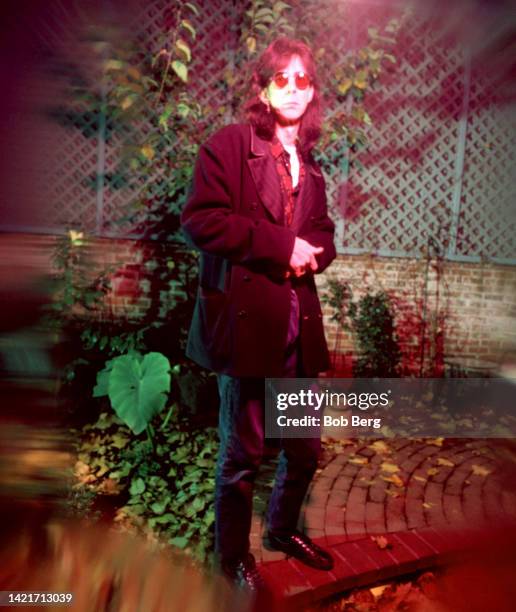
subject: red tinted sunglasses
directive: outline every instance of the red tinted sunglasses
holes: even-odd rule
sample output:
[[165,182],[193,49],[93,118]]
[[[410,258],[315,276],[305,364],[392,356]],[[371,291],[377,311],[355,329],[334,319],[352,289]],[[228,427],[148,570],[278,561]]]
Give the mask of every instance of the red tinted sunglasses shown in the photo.
[[[300,90],[304,90],[308,88],[311,84],[311,80],[309,76],[304,72],[297,72],[292,75],[295,79],[296,88]],[[279,71],[272,76],[271,80],[278,89],[282,89],[288,84],[290,76],[288,72],[283,71]]]

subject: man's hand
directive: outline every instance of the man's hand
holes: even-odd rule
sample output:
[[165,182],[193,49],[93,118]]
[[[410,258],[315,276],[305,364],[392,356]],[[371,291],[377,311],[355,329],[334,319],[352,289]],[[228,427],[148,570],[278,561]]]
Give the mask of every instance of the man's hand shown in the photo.
[[324,251],[324,247],[316,247],[311,244],[302,238],[296,237],[293,250],[289,264],[295,276],[299,277],[306,273],[307,270],[310,269],[315,272],[318,268],[318,264],[314,256],[321,253]]

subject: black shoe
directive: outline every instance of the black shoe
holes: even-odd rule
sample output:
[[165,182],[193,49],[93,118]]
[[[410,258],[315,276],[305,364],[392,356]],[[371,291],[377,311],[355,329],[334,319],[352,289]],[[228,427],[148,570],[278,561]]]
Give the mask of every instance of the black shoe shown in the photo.
[[326,551],[312,542],[310,538],[300,532],[296,531],[287,535],[276,535],[270,532],[268,534],[268,538],[269,542],[273,548],[284,552],[288,555],[293,557],[313,568],[323,570],[332,570],[334,563],[332,556]]
[[233,563],[222,563],[222,570],[232,583],[238,587],[253,594],[259,594],[263,593],[267,590],[265,582],[263,578],[260,574],[256,566],[255,560],[253,555],[249,553],[246,557]]

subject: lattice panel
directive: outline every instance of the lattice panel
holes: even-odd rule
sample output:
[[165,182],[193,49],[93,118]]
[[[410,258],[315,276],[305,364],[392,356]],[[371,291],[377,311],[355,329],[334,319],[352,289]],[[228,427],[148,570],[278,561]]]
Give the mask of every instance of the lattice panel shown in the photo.
[[[368,98],[368,108],[374,124],[369,132],[370,144],[368,152],[357,156],[365,168],[360,171],[351,169],[347,190],[347,197],[341,204],[345,227],[343,247],[347,250],[368,250],[388,253],[418,255],[430,239],[445,249],[450,228],[454,190],[454,166],[456,162],[458,137],[458,119],[463,102],[464,84],[461,54],[441,38],[439,25],[413,18],[406,25],[394,53],[398,63],[393,72],[381,77],[382,86]],[[365,29],[374,23],[364,8],[364,13],[360,21],[361,27]]]
[[515,106],[514,101],[495,100],[500,87],[493,76],[478,70],[472,75],[464,172],[463,176],[461,206],[457,242],[457,251],[460,255],[504,258],[512,260],[516,259],[516,185],[514,180],[516,164],[516,126],[514,118]]
[[[329,118],[334,118],[341,109],[332,95],[329,85],[334,67],[339,64],[343,64],[351,56],[355,41],[356,31],[354,20],[354,5],[344,2],[328,2],[317,5],[317,11],[322,13],[322,22],[328,25],[313,42],[314,47],[324,47],[325,52],[318,65],[320,76],[320,82],[323,89],[323,104],[325,115]],[[336,204],[338,200],[343,180],[343,170],[339,164],[335,164],[332,168],[326,169],[325,174],[328,202],[335,219],[339,221],[340,215]],[[328,147],[329,153],[335,155],[341,147],[339,141]],[[297,16],[301,23],[307,17],[301,6]]]
[[[491,257],[506,261],[516,261],[514,214],[515,191],[512,178],[515,163],[516,133],[510,108],[492,100],[490,92],[495,90],[487,76],[473,69],[469,81],[463,52],[446,37],[447,22],[415,16],[403,28],[396,50],[397,65],[383,74],[374,91],[368,94],[366,108],[374,123],[368,131],[369,150],[356,155],[364,170],[352,165],[349,174],[336,166],[327,173],[328,199],[340,228],[341,252],[374,251],[382,254],[419,256],[428,244],[450,257]],[[80,128],[50,127],[45,151],[51,150],[58,166],[47,161],[41,192],[47,193],[51,208],[43,224],[57,228],[74,227],[102,235],[130,235],[133,225],[118,223],[143,193],[162,197],[171,179],[169,167],[155,164],[150,175],[132,174],[130,184],[118,189],[109,178],[116,172],[124,148],[128,143],[143,142],[154,130],[149,121],[150,113],[143,112],[139,122],[111,134],[103,147],[100,114],[90,105],[91,113]],[[232,64],[238,43],[239,27],[246,4],[225,0],[197,0],[201,16],[188,16],[197,30],[189,87],[204,111],[206,126],[221,124],[211,109],[214,98],[229,109],[225,121],[231,122],[231,99],[222,75]],[[325,43],[326,53],[320,62],[322,79],[327,79],[336,63],[366,44],[368,27],[385,25],[390,18],[400,14],[399,4],[350,0],[301,0],[291,14],[292,22],[301,33],[312,10],[322,11],[325,27],[315,44]],[[157,53],[166,43],[168,18],[173,3],[166,0],[134,0],[141,6],[129,30],[141,52]],[[82,50],[83,39],[68,26],[72,23],[81,25],[78,11],[67,23],[68,36],[58,52],[64,57],[72,57],[92,85],[92,93],[100,94],[92,58]],[[68,110],[78,112],[87,108],[87,104],[72,98],[62,100]],[[326,112],[331,115],[342,110],[331,97],[326,99]],[[95,190],[97,172],[101,172],[102,188],[100,193]],[[463,118],[464,100],[469,96],[466,125]],[[461,139],[465,133],[465,150],[461,149]]]
[[[187,15],[198,32],[193,47],[193,61],[189,67],[190,74],[197,77],[189,79],[189,87],[193,89],[195,99],[204,109],[203,117],[207,124],[215,120],[211,115],[210,103],[215,95],[222,105],[227,97],[223,85],[222,76],[231,54],[229,48],[232,42],[230,32],[232,24],[230,10],[231,4],[224,0],[217,2],[195,2],[200,9],[201,16]],[[127,212],[129,203],[137,200],[143,192],[158,197],[164,194],[169,180],[168,169],[155,163],[151,175],[141,176],[136,174],[130,187],[118,190],[106,186],[104,193],[103,230],[111,234],[126,234],[131,232],[131,227],[117,222]],[[153,55],[167,45],[167,21],[170,17],[171,3],[164,0],[143,3],[133,25],[137,33],[138,47]],[[106,151],[106,172],[114,172],[124,143],[144,142],[152,133],[152,127],[148,117],[156,112],[152,107],[142,114],[141,121],[134,125],[123,134],[117,134],[108,144]],[[180,148],[184,143],[178,142],[176,146],[168,151],[169,158],[173,158],[175,148]]]

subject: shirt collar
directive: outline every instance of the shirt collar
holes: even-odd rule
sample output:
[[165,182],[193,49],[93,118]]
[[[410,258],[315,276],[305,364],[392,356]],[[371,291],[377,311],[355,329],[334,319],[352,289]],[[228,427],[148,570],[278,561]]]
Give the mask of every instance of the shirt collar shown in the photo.
[[[275,135],[270,144],[270,149],[273,156],[276,160],[280,156],[288,153],[279,140]],[[296,148],[297,148],[300,140],[296,139]]]
[[278,138],[274,136],[270,144],[270,149],[273,156],[276,159],[283,155],[285,151],[281,143]]

